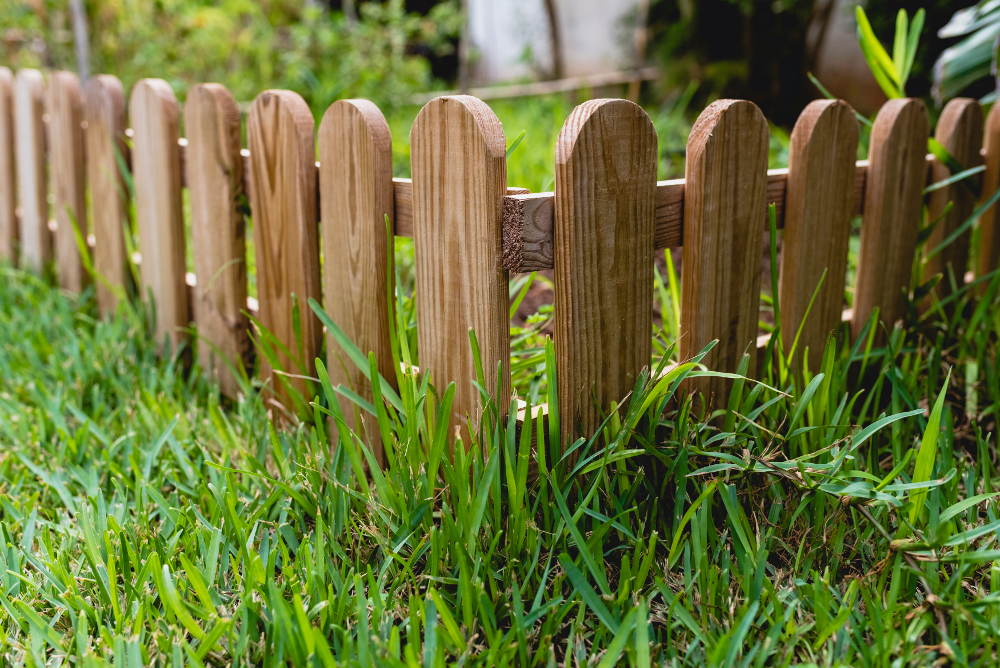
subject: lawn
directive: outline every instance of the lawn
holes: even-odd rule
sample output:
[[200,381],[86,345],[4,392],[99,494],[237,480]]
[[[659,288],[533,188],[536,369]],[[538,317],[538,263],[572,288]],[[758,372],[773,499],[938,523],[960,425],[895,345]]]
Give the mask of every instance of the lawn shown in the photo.
[[[0,427],[2,655],[10,665],[444,665],[922,665],[940,661],[995,666],[1000,612],[1000,558],[995,426],[1000,390],[996,352],[1000,274],[921,315],[914,307],[906,327],[862,336],[854,346],[831,338],[820,369],[802,370],[796,356],[770,350],[762,381],[736,381],[727,409],[705,416],[679,385],[686,375],[705,373],[686,364],[641,377],[621,416],[613,415],[590,441],[562,442],[551,381],[522,394],[550,404],[544,430],[518,429],[493,405],[474,440],[449,454],[446,437],[450,391],[403,372],[365,428],[386,445],[389,466],[380,472],[364,439],[349,433],[325,375],[311,414],[292,427],[270,422],[256,387],[237,402],[225,401],[198,371],[185,372],[183,352],[159,351],[146,333],[144,313],[124,306],[114,320],[98,321],[92,293],[75,298],[32,274],[5,267],[0,288]],[[553,374],[551,342],[536,353],[546,380]],[[394,353],[405,356],[410,337],[399,336]]]

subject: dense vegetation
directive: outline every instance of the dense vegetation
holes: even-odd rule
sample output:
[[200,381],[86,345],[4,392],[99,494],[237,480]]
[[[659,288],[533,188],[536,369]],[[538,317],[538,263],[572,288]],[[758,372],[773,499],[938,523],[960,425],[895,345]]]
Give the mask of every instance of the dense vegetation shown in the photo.
[[[400,370],[397,395],[383,382],[360,437],[349,432],[322,367],[316,398],[293,427],[270,422],[255,387],[231,405],[195,370],[184,372],[181,351],[159,351],[146,334],[144,313],[125,306],[110,322],[97,320],[92,295],[67,296],[32,274],[6,268],[0,285],[1,483],[0,618],[3,657],[14,666],[70,661],[77,665],[436,665],[454,660],[485,665],[620,664],[634,665],[923,664],[942,659],[970,665],[995,665],[1000,601],[995,420],[1000,398],[996,343],[1000,327],[1000,274],[995,274],[889,332],[873,327],[853,345],[831,338],[819,369],[804,369],[805,353],[767,348],[762,381],[736,380],[726,408],[706,416],[679,385],[685,376],[708,373],[691,364],[667,368],[671,347],[593,439],[571,443],[561,440],[550,342],[537,360],[543,382],[521,392],[551,406],[547,416],[521,430],[493,403],[475,438],[448,451],[446,419],[453,389],[429,387],[425,378]],[[412,308],[403,290],[396,310],[394,355],[409,369]],[[381,439],[389,465],[380,471],[366,442]],[[369,359],[348,345],[350,362],[368,367]],[[492,373],[480,368],[479,384],[486,388]]]

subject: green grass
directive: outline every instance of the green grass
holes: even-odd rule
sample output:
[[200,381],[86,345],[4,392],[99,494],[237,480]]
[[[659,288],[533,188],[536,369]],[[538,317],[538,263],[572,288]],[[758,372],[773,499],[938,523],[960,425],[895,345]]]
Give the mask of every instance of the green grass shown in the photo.
[[[398,394],[379,381],[380,400],[359,409],[365,426],[360,437],[349,432],[323,369],[312,402],[303,397],[300,421],[290,427],[270,422],[255,387],[236,403],[226,402],[198,372],[184,373],[179,352],[159,351],[146,334],[144,313],[124,307],[113,321],[98,321],[92,295],[67,296],[35,276],[6,267],[0,287],[0,533],[0,653],[10,665],[443,665],[924,665],[939,660],[965,665],[996,665],[1000,609],[1000,559],[995,424],[1000,398],[996,345],[1000,329],[1000,273],[923,314],[911,307],[907,327],[861,337],[855,345],[831,338],[819,369],[802,369],[805,353],[768,349],[761,381],[736,380],[725,408],[708,415],[680,389],[683,378],[712,373],[690,364],[670,369],[670,334],[664,331],[656,365],[591,440],[562,440],[551,343],[513,346],[534,356],[521,395],[550,405],[548,416],[521,430],[493,403],[472,438],[449,453],[447,420],[454,388],[433,388],[405,362],[419,362],[404,285],[393,321]],[[374,438],[385,444],[388,465],[380,471],[367,444]],[[495,370],[479,368],[480,387],[494,386]],[[374,369],[362,352],[348,347],[350,361]]]

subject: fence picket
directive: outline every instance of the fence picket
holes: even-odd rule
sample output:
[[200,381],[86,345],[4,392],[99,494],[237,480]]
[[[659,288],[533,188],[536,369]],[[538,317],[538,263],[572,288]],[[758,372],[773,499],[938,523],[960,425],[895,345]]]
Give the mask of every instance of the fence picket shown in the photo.
[[818,100],[809,104],[799,117],[791,135],[779,291],[783,346],[786,353],[791,350],[796,334],[825,270],[822,287],[803,326],[795,359],[803,359],[804,349],[809,348],[809,369],[818,369],[827,336],[841,322],[851,221],[859,130],[854,111],[849,104],[840,100]]
[[[366,100],[341,100],[330,106],[324,115],[319,131],[320,216],[324,251],[324,290],[326,311],[362,352],[375,352],[380,374],[391,384],[395,383],[389,328],[388,283],[392,259],[385,220],[393,221],[393,194],[391,140],[388,124],[377,106]],[[368,400],[372,399],[371,387],[365,376],[342,351],[332,333],[327,333],[327,368],[334,385],[343,383]],[[341,397],[341,406],[346,416],[355,415],[354,403]],[[384,465],[381,440],[375,437],[372,442],[377,460]],[[349,417],[347,422],[363,435],[362,426]]]
[[0,67],[0,261],[12,262],[16,261],[17,221],[16,215],[15,164],[14,143],[15,139],[13,120],[14,76],[7,67]]
[[875,307],[880,308],[879,319],[889,328],[904,315],[906,299],[903,291],[910,285],[913,259],[922,210],[922,192],[926,182],[926,146],[929,133],[929,122],[926,109],[920,100],[911,97],[889,100],[879,111],[872,129],[869,150],[869,162],[853,310],[852,335],[857,337]]
[[21,215],[18,235],[20,242],[21,265],[39,270],[52,258],[52,236],[48,226],[47,167],[45,158],[44,89],[42,73],[34,69],[22,69],[17,72],[15,88],[15,117],[17,180]]
[[[980,150],[983,145],[983,117],[979,101],[968,98],[955,98],[946,105],[939,119],[935,132],[935,138],[942,144],[965,170],[981,165],[983,161]],[[951,212],[936,225],[924,247],[925,253],[932,250],[955,231],[970,216],[976,205],[975,187],[982,182],[981,175],[975,175],[968,179],[931,192],[928,207],[928,220],[933,221],[941,215],[949,202],[953,202]],[[969,260],[971,230],[967,230],[939,253],[926,259],[923,272],[923,281],[940,272],[945,274],[936,288],[937,295],[944,298],[952,291],[948,270],[950,265],[958,288],[964,284],[964,277]],[[934,159],[932,169],[932,182],[943,180],[950,175],[949,167]]]
[[241,157],[240,112],[232,95],[220,84],[209,83],[194,86],[189,92],[184,111],[187,140],[186,165],[191,212],[192,243],[197,282],[194,289],[193,307],[199,335],[198,360],[205,372],[218,381],[222,392],[236,398],[239,387],[233,368],[240,369],[250,351],[246,311],[247,279],[244,218],[238,204],[243,192],[243,162]]
[[555,267],[555,347],[563,434],[570,442],[577,436],[589,436],[600,424],[600,411],[609,412],[612,401],[620,401],[633,389],[639,371],[650,364],[653,297],[654,225],[656,196],[657,136],[648,116],[638,105],[626,100],[592,100],[577,107],[565,122],[555,147],[554,263]]
[[136,83],[130,98],[129,113],[134,134],[133,141],[132,162],[136,201],[136,215],[142,261],[140,269],[143,297],[152,296],[155,304],[155,333],[158,343],[167,337],[174,347],[186,337],[185,330],[189,323],[188,296],[185,280],[185,249],[182,205],[179,136],[179,107],[170,85],[161,79],[143,79]]
[[[739,100],[721,100],[712,104],[700,115],[693,128],[687,146],[687,152],[681,280],[681,359],[687,360],[716,338],[719,342],[704,361],[711,369],[727,372],[736,371],[744,352],[751,352],[757,335],[762,247],[761,215],[765,210],[769,133],[766,121],[755,104]],[[727,402],[729,381],[718,378],[701,378],[692,383],[692,389],[702,390],[710,403],[716,407]],[[755,371],[756,355],[751,353],[749,375]]]
[[82,92],[78,77],[71,72],[60,71],[51,74],[48,82],[49,148],[50,175],[54,200],[54,216],[56,221],[55,246],[59,283],[65,289],[78,293],[87,283],[89,278],[81,261],[75,226],[79,226],[80,232],[85,240],[87,233],[83,116]]
[[89,187],[95,246],[93,250],[93,265],[97,278],[96,292],[99,311],[104,317],[117,309],[118,291],[123,291],[128,280],[125,236],[128,226],[130,192],[121,166],[128,154],[125,142],[125,101],[121,83],[115,76],[102,74],[90,78],[85,87],[84,115],[87,124],[86,141],[87,180]]
[[417,313],[421,366],[429,370],[440,393],[452,380],[457,384],[452,411],[452,427],[464,422],[467,414],[476,425],[483,408],[479,392],[473,385],[476,373],[467,330],[474,328],[478,340],[487,391],[495,393],[497,366],[502,364],[498,400],[500,412],[506,414],[509,395],[509,313],[508,276],[501,263],[502,199],[506,191],[505,141],[501,125],[490,108],[478,98],[460,95],[439,97],[426,104],[416,118],[411,133],[411,170],[412,174]]
[[[984,135],[984,160],[986,169],[983,175],[981,201],[988,200],[1000,186],[1000,105],[993,104],[986,120]],[[1000,227],[997,222],[998,205],[993,205],[981,215],[979,224],[981,232],[979,254],[977,260],[977,277],[982,277],[997,268],[1000,260]],[[987,285],[981,285],[980,294],[986,289]]]
[[[260,93],[251,105],[247,125],[252,186],[251,194],[260,322],[291,352],[300,356],[296,362],[279,350],[276,357],[286,373],[313,376],[316,356],[320,346],[321,328],[308,303],[309,298],[321,300],[317,233],[314,122],[308,106],[298,94],[283,90],[271,90]],[[262,359],[261,368],[263,377],[271,380],[277,397],[286,407],[290,407],[291,395],[274,375],[271,365]],[[300,351],[293,325],[293,293],[298,302],[301,318],[302,347]],[[285,376],[285,381],[308,401],[305,379]]]

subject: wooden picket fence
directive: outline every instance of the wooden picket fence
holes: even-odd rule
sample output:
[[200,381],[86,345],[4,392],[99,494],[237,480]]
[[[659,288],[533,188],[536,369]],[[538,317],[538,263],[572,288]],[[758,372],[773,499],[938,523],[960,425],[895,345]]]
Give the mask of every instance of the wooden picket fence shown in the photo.
[[[238,390],[226,364],[243,365],[250,349],[242,195],[250,196],[258,289],[257,317],[289,350],[296,350],[292,294],[302,306],[302,359],[313,360],[321,348],[323,328],[305,304],[315,298],[362,351],[375,351],[382,376],[392,382],[387,299],[391,285],[385,216],[397,235],[414,238],[420,362],[439,385],[455,380],[454,422],[481,411],[467,330],[475,328],[485,369],[504,368],[501,395],[509,396],[509,272],[554,269],[556,355],[563,436],[590,433],[599,416],[593,397],[605,409],[631,391],[639,371],[650,363],[654,252],[682,246],[681,358],[689,358],[715,338],[721,341],[704,361],[710,368],[732,372],[757,339],[762,249],[769,203],[775,203],[783,233],[780,296],[786,350],[825,269],[827,275],[799,342],[816,356],[841,319],[850,319],[855,337],[875,307],[889,326],[904,314],[926,184],[947,177],[949,169],[926,155],[930,119],[919,99],[893,99],[880,110],[872,130],[868,161],[856,162],[859,128],[853,109],[841,100],[815,101],[804,110],[792,133],[788,169],[767,171],[769,128],[758,107],[745,100],[713,102],[698,118],[688,142],[685,180],[657,181],[657,136],[643,109],[624,99],[589,100],[567,118],[555,149],[555,192],[533,193],[507,186],[504,130],[487,104],[471,96],[443,96],[426,103],[410,130],[412,179],[393,179],[389,128],[379,108],[365,100],[339,100],[326,111],[316,139],[311,111],[296,93],[279,90],[264,91],[252,102],[247,123],[248,151],[240,146],[240,112],[232,96],[218,83],[193,87],[183,109],[187,138],[179,138],[180,107],[167,82],[151,78],[136,83],[127,104],[122,85],[113,75],[93,76],[83,90],[73,73],[0,70],[0,257],[35,268],[56,257],[61,286],[79,291],[89,279],[76,244],[72,221],[90,221],[99,310],[112,313],[128,275],[125,237],[130,207],[122,164],[130,162],[141,256],[141,291],[156,300],[156,334],[178,344],[193,320],[200,334],[198,360],[228,394]],[[977,182],[988,196],[1000,185],[1000,112],[996,106],[984,125],[979,103],[960,98],[944,108],[935,136],[966,169],[986,162]],[[937,190],[928,199],[931,220],[954,204],[927,245],[932,248],[966,220],[977,203],[971,187],[958,183]],[[851,218],[863,215],[853,314],[842,312]],[[959,285],[965,281],[969,247],[967,234],[927,263],[931,272],[952,270]],[[982,242],[975,273],[983,276],[997,265],[1000,241],[992,209],[981,218]],[[372,397],[364,375],[330,359],[331,379]],[[188,187],[196,278],[186,274],[182,187]],[[724,380],[702,378],[697,386],[711,397],[724,397]],[[332,359],[339,346],[330,336],[326,346]],[[291,378],[292,385],[304,391],[305,379]]]

